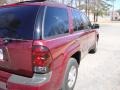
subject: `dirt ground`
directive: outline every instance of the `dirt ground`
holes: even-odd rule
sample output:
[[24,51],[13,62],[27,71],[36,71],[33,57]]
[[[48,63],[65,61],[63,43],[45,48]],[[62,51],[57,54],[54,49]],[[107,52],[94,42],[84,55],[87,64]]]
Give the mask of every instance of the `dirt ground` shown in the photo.
[[87,55],[81,62],[81,64],[79,68],[79,72],[77,82],[74,90],[120,90],[120,23],[111,23],[107,24],[101,24],[101,27],[99,31],[100,35],[100,39],[98,45],[98,49],[97,53],[93,55],[91,54]]

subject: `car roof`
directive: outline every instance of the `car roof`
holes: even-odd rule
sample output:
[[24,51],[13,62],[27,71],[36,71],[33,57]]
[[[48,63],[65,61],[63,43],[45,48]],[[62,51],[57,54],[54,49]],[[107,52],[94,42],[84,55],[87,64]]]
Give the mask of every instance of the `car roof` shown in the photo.
[[[26,1],[15,3],[2,6],[0,6],[0,8],[5,7],[10,7],[23,6],[49,6],[56,7],[67,8],[74,9],[78,10],[78,9],[71,6],[68,6],[64,4],[58,3],[54,1],[48,1],[42,0],[44,1],[40,0],[42,1]],[[79,11],[82,13],[80,10]]]
[[10,4],[2,6],[0,7],[9,7],[22,6],[49,6],[58,7],[62,7],[67,8],[69,6],[66,6],[66,5],[55,2],[49,1],[41,1],[43,2],[37,1],[23,1],[25,2],[20,2],[12,4]]

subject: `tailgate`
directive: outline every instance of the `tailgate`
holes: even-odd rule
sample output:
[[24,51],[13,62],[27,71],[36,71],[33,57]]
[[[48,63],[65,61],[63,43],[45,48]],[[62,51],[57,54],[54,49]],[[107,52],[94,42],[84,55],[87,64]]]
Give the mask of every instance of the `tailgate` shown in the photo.
[[36,16],[38,12],[39,6],[28,6],[20,5],[22,6],[17,6],[11,7],[13,6],[7,7],[2,7],[0,10],[0,45],[0,70],[8,72],[14,74],[20,75],[27,76],[31,77],[33,72],[32,71],[32,64],[31,55],[32,41],[36,39],[33,34],[35,32],[35,28]]
[[7,41],[5,41],[1,39],[0,42],[0,70],[1,70],[14,74],[20,75],[27,76],[31,77],[33,73],[32,70],[32,63],[31,56],[32,40],[30,41],[26,41],[28,40],[24,41],[14,40],[9,43],[5,44],[3,43]]

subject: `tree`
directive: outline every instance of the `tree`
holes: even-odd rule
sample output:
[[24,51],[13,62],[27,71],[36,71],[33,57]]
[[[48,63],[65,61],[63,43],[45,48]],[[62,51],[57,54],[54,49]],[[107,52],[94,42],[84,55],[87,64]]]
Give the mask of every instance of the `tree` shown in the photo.
[[113,9],[112,7],[112,21],[113,19],[114,14],[114,10],[115,2],[117,0],[108,0],[106,1],[110,1],[112,5]]
[[94,17],[94,22],[97,22],[98,20],[98,16],[102,16],[107,14],[109,9],[110,9],[111,5],[107,2],[105,1],[107,0],[93,0],[95,1],[89,4],[90,5],[89,8],[92,13],[93,13]]

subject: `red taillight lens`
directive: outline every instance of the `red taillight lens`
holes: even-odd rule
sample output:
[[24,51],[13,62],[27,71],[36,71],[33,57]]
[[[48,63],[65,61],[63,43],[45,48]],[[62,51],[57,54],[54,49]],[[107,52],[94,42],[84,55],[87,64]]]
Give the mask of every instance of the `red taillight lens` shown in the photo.
[[51,54],[48,48],[44,46],[33,46],[32,55],[33,62],[34,72],[39,73],[46,73],[50,70],[48,70],[51,62],[52,60]]

